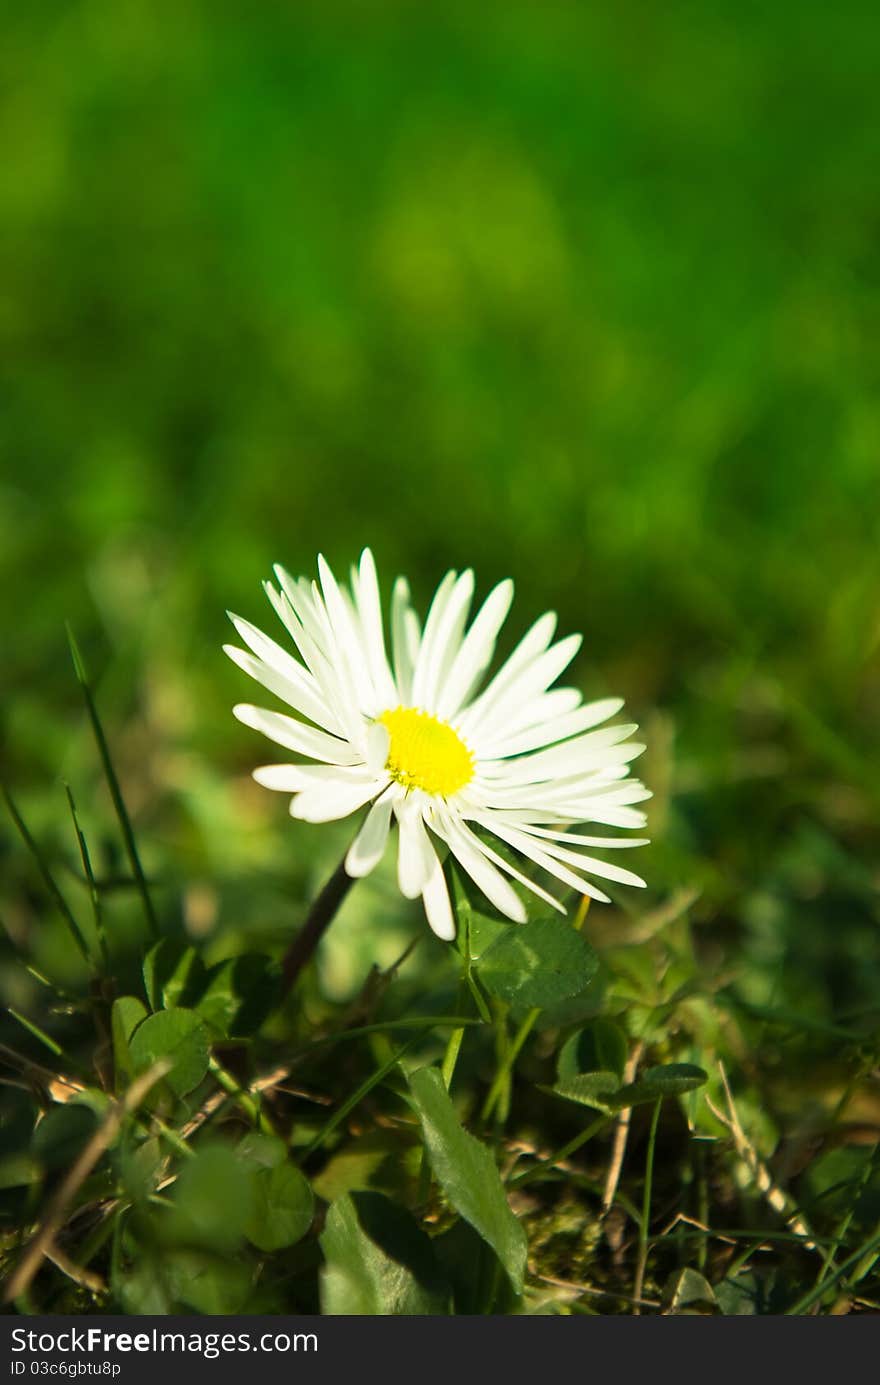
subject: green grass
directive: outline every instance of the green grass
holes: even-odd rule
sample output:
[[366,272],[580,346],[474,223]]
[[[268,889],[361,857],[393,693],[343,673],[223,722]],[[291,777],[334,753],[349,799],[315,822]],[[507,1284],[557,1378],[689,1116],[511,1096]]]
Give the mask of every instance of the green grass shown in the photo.
[[[877,509],[878,21],[871,6],[602,6],[176,5],[173,12],[82,0],[4,18],[0,475],[3,780],[16,810],[0,824],[1,1238],[4,1271],[17,1262],[109,1108],[174,1031],[187,1059],[132,1111],[61,1210],[61,1266],[45,1261],[17,1305],[22,1311],[317,1311],[322,1302],[388,1311],[392,1265],[411,1268],[400,1310],[627,1312],[686,1311],[875,1312],[877,1285],[880,951],[877,863],[880,536]],[[349,841],[350,827],[308,828],[249,780],[254,740],[230,716],[245,682],[221,655],[228,607],[268,627],[260,585],[274,561],[312,573],[318,548],[342,569],[369,542],[385,582],[405,570],[422,605],[447,567],[474,564],[481,592],[507,574],[518,584],[511,632],[548,607],[587,638],[573,677],[589,696],[621,693],[643,729],[652,845],[637,854],[648,894],[592,908],[583,927],[599,971],[565,1014],[493,998],[396,893],[391,864],[354,889],[291,998],[277,1003],[277,963]],[[529,1243],[523,1289],[421,1150],[430,1140],[407,1077],[422,1064],[445,1072],[458,1118],[489,1152]],[[621,1163],[618,1116],[555,1095],[562,1050],[583,1029],[578,1062],[592,1064],[699,1065],[708,1083],[662,1100],[634,1105]],[[93,702],[82,703],[64,623],[76,629]],[[219,1193],[233,1175],[245,1189],[236,1221]],[[208,1190],[188,1216],[176,1183]]]

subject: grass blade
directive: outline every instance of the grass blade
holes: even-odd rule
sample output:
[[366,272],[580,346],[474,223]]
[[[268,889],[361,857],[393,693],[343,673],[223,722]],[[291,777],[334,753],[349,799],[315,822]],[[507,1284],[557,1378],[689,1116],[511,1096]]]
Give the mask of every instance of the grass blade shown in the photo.
[[56,1042],[37,1025],[13,1007],[8,1005],[8,1013],[24,1028],[50,1051],[54,1056],[59,1057],[63,1055],[63,1050]]
[[58,909],[67,924],[76,945],[86,963],[91,966],[92,962],[87,942],[69,906],[51,872],[43,854],[24,821],[7,789],[3,785],[2,792],[9,812],[22,839],[34,858],[44,882]]
[[416,1043],[419,1036],[415,1037],[392,1054],[390,1058],[371,1074],[337,1110],[316,1135],[301,1155],[300,1163],[304,1163],[306,1159],[320,1147],[345,1118],[374,1087],[388,1075],[408,1050]]
[[155,913],[138,852],[132,827],[112,761],[110,752],[81,656],[72,631],[68,625],[67,631],[71,654],[77,678],[82,690],[93,732],[117,817],[119,822],[131,868],[139,889],[149,930],[154,940],[160,937]]
[[880,1232],[876,1232],[859,1248],[837,1267],[835,1271],[817,1284],[792,1306],[785,1310],[785,1315],[803,1315],[817,1302],[826,1295],[833,1286],[846,1276],[848,1271],[860,1265],[862,1259],[880,1249]]
[[72,791],[69,785],[65,782],[64,786],[79,847],[82,864],[88,882],[92,907],[94,926],[101,954],[105,972],[109,971],[109,959],[100,898],[85,837],[81,828]]

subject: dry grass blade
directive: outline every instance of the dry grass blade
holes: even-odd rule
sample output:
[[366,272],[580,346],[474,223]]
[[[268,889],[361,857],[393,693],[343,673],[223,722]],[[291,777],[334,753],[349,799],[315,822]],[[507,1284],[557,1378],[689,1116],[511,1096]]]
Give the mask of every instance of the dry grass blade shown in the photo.
[[56,1255],[55,1238],[62,1226],[69,1206],[77,1191],[114,1140],[125,1117],[137,1108],[151,1089],[171,1068],[170,1062],[162,1060],[133,1082],[121,1101],[113,1103],[104,1121],[89,1141],[48,1203],[45,1216],[36,1234],[26,1248],[4,1291],[4,1301],[14,1300],[27,1289],[37,1271],[44,1256]]
[[[631,1108],[627,1107],[621,1110],[616,1122],[610,1162],[603,1193],[600,1216],[606,1218],[614,1202],[625,1156],[631,1117]],[[636,1073],[644,1048],[644,1042],[639,1039],[634,1046],[624,1069],[620,1085],[627,1086],[634,1082]]]
[[794,1234],[803,1239],[805,1248],[819,1252],[819,1248],[813,1239],[811,1229],[790,1196],[776,1183],[746,1135],[740,1122],[723,1063],[719,1060],[718,1065],[729,1113],[725,1116],[706,1095],[706,1102],[713,1115],[731,1133],[737,1153],[747,1166],[757,1188],[774,1212],[784,1217]]

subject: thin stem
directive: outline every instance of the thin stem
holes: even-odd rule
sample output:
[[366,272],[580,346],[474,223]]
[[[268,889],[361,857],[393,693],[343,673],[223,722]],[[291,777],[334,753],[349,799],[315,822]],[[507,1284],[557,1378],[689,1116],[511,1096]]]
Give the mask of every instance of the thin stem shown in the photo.
[[[649,1135],[646,1160],[642,1212],[639,1230],[639,1252],[633,1294],[635,1300],[641,1300],[648,1253],[648,1242],[651,1207],[654,1157],[658,1123],[663,1099],[659,1097],[654,1106]],[[639,1315],[640,1307],[637,1301],[633,1313]]]
[[263,1111],[258,1097],[241,1086],[231,1074],[227,1072],[217,1060],[212,1057],[209,1061],[210,1070],[223,1090],[234,1099],[242,1111],[262,1133],[271,1135],[276,1134],[270,1122]]
[[608,1124],[611,1118],[608,1114],[602,1114],[595,1119],[585,1128],[547,1159],[507,1179],[508,1187],[519,1186],[534,1179],[560,1165]]
[[344,857],[313,903],[302,928],[288,948],[282,963],[282,994],[286,995],[291,990],[304,966],[308,963],[326,929],[332,921],[353,883],[353,878],[345,872]]
[[484,1121],[488,1120],[501,1098],[517,1058],[540,1013],[540,1009],[536,1007],[528,1011],[499,1065],[483,1106],[481,1116]]

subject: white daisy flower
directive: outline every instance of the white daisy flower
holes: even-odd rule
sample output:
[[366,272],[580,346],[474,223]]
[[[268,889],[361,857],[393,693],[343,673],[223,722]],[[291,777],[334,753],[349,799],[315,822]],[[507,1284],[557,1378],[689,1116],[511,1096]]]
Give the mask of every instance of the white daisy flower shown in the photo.
[[608,898],[586,876],[642,887],[644,880],[583,850],[644,845],[644,839],[574,834],[568,829],[587,822],[623,829],[644,827],[645,815],[633,806],[651,796],[639,781],[628,778],[630,764],[645,748],[631,739],[632,723],[598,728],[621,709],[622,701],[613,697],[585,704],[577,689],[552,687],[582,644],[578,634],[552,642],[557,618],[549,612],[536,621],[492,678],[484,682],[514,591],[510,579],[496,585],[468,626],[474,572],[448,572],[435,593],[423,628],[412,606],[407,582],[398,577],[392,593],[389,656],[374,558],[367,548],[351,574],[351,591],[340,587],[323,557],[318,558],[320,585],[275,567],[278,584],[264,583],[268,597],[296,647],[298,659],[243,618],[230,617],[247,650],[227,645],[224,651],[248,674],[294,709],[294,717],[245,703],[234,707],[236,718],[310,763],[271,764],[254,770],[254,779],[268,788],[291,794],[290,815],[311,824],[340,819],[371,805],[344,862],[349,877],[366,876],[383,857],[393,816],[399,828],[397,859],[400,891],[409,899],[421,897],[431,927],[442,940],[455,937],[454,917],[438,850],[441,842],[497,909],[513,921],[525,921],[525,907],[510,878],[564,913],[554,894],[516,868],[485,839],[491,834],[559,884],[607,903]]

